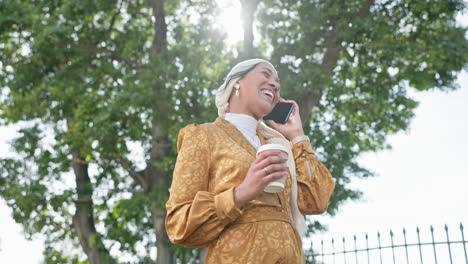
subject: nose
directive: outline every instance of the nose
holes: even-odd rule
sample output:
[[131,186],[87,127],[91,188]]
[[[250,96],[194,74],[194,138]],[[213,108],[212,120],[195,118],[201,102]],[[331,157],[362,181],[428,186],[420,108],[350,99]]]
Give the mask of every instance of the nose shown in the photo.
[[270,79],[268,83],[269,86],[273,89],[274,93],[274,100],[279,101],[280,95],[279,84],[275,79],[271,78]]
[[273,89],[274,87],[274,89],[276,92],[279,88],[279,84],[275,79],[271,78],[270,79],[268,83]]

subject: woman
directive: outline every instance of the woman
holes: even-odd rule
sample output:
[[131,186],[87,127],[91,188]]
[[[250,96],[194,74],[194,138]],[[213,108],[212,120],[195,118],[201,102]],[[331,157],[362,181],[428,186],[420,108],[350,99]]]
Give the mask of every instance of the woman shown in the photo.
[[[252,59],[237,64],[228,75],[224,83],[216,93],[216,102],[219,116],[214,123],[187,126],[180,131],[178,139],[178,154],[169,199],[166,205],[167,209],[166,228],[170,239],[173,243],[188,247],[209,247],[205,263],[304,263],[304,258],[300,236],[306,229],[303,214],[320,214],[326,210],[334,185],[331,175],[321,162],[316,159],[308,139],[304,134],[297,104],[293,101],[287,101],[280,98],[280,86],[276,70],[269,62],[259,59]],[[271,111],[279,100],[294,103],[295,107],[287,123],[279,124],[272,121],[267,121],[273,129],[269,128],[260,120]],[[287,146],[290,151],[288,161],[275,152],[263,152],[256,158],[256,148],[266,143],[278,143]],[[285,189],[278,193],[269,193],[262,191],[270,181],[287,176]]]

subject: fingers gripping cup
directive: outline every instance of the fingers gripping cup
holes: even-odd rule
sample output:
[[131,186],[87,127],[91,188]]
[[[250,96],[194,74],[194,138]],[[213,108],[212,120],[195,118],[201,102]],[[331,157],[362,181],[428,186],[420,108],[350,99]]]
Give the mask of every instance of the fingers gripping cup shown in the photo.
[[[259,147],[256,154],[257,158],[260,153],[267,151],[280,151],[280,155],[285,158],[288,158],[288,152],[286,147],[282,145],[278,144],[266,144]],[[272,193],[282,192],[285,186],[285,181],[286,177],[282,177],[269,183],[264,189],[265,192]],[[264,168],[267,174],[269,174],[269,173],[268,169]]]

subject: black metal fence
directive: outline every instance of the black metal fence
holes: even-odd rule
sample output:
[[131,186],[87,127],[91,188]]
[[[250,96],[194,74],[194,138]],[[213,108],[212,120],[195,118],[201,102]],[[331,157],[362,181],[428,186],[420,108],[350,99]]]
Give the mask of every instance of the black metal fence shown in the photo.
[[417,263],[422,264],[432,263],[439,264],[457,264],[461,263],[468,264],[467,243],[464,234],[464,227],[461,222],[458,229],[450,230],[446,224],[443,231],[436,231],[431,224],[428,232],[424,233],[418,226],[415,233],[407,231],[403,228],[401,237],[391,230],[387,235],[379,232],[374,236],[370,236],[366,233],[363,239],[359,239],[355,234],[350,241],[343,237],[339,240],[331,239],[327,241],[311,241],[309,254],[306,253],[307,257],[307,263],[322,264],[361,264],[365,263],[370,264],[384,264],[389,263],[400,264],[404,263],[409,264]]

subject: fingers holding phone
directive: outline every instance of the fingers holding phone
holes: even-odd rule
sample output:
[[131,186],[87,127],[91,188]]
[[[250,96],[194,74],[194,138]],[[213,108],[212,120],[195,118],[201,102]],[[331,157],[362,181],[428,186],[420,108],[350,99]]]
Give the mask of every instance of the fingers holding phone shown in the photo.
[[299,106],[296,101],[292,100],[288,100],[281,98],[280,97],[280,102],[288,103],[293,104],[293,111],[292,111],[290,116],[289,119],[294,122],[295,121],[299,121],[299,124],[300,122],[302,127],[302,122],[301,122]]
[[[268,115],[264,117],[264,120],[276,130],[282,134],[290,140],[297,136],[304,135],[301,118],[300,117],[298,104],[293,100],[286,100],[281,98],[279,103],[275,106],[274,110]],[[279,104],[280,105],[277,110],[275,110]]]

